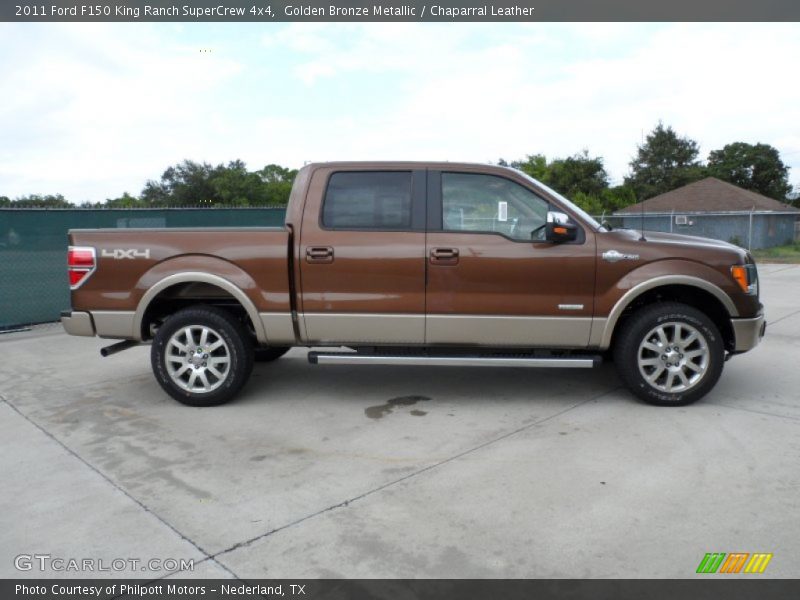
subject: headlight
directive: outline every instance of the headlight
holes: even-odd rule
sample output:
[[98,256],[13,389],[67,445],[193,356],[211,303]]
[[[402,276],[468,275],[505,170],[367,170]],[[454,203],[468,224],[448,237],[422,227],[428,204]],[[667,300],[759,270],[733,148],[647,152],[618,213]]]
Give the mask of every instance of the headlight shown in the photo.
[[744,265],[735,265],[731,267],[731,272],[734,279],[745,294],[756,296],[758,295],[758,278],[756,266],[755,264],[748,264]]

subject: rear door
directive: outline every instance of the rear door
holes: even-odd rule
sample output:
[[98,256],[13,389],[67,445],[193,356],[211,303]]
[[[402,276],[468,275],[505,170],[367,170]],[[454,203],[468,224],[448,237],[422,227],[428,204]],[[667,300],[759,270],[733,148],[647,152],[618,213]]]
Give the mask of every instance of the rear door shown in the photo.
[[464,171],[430,171],[428,175],[428,231],[426,253],[428,263],[426,341],[430,344],[536,347],[583,347],[588,345],[592,321],[595,265],[594,234],[580,227],[576,242],[556,244],[543,240],[548,209],[561,210],[553,201],[524,183],[502,175]]
[[312,175],[302,221],[300,251],[300,301],[306,342],[324,344],[423,344],[425,335],[425,170],[380,168],[349,170],[332,166],[316,169]]

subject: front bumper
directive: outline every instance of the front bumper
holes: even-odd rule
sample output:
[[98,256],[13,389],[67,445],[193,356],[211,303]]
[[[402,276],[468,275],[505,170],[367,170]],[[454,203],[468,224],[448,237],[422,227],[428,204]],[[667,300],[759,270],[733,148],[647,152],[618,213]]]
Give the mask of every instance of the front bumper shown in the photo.
[[91,337],[95,335],[95,327],[90,313],[81,311],[63,311],[61,314],[61,323],[67,333],[71,335],[82,336],[87,336]]
[[765,316],[762,312],[758,317],[741,319],[737,318],[731,319],[735,340],[735,352],[745,352],[757,346],[765,334],[766,325]]

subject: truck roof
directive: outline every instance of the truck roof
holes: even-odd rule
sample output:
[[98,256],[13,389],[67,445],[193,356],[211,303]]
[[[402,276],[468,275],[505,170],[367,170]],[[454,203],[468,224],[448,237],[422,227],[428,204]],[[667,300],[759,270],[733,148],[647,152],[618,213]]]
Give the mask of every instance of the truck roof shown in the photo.
[[334,161],[326,162],[312,162],[303,167],[314,169],[323,167],[332,168],[344,167],[349,169],[362,167],[365,168],[384,167],[389,168],[410,168],[459,169],[464,168],[469,169],[482,168],[480,169],[515,170],[508,167],[486,163],[468,162],[430,161]]

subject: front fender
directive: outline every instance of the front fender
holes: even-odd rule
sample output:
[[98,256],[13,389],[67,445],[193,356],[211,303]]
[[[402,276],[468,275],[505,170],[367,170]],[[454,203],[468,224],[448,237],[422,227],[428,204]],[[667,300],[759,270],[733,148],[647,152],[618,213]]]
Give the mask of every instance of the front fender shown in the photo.
[[612,336],[617,323],[624,310],[638,297],[644,293],[659,287],[670,285],[685,285],[695,287],[711,294],[719,301],[731,317],[739,317],[739,311],[726,290],[731,288],[731,282],[727,281],[720,272],[706,265],[689,260],[671,259],[646,264],[632,270],[604,290],[599,290],[596,305],[596,314],[593,323],[590,345],[604,349],[610,346]]

